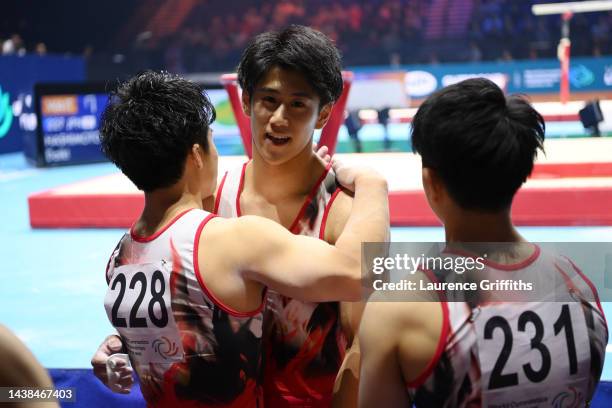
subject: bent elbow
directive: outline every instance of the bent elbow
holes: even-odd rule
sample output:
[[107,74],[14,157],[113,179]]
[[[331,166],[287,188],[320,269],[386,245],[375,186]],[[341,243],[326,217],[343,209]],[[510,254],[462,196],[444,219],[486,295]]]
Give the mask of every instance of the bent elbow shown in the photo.
[[359,261],[353,260],[350,267],[346,269],[346,274],[343,279],[344,284],[340,285],[343,298],[338,300],[349,302],[356,302],[361,300],[362,296],[362,279],[361,266]]

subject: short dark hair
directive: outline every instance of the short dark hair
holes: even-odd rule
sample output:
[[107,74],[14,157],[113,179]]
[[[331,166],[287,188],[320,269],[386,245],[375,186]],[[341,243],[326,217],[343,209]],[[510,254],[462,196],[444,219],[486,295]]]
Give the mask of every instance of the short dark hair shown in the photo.
[[100,136],[103,153],[141,190],[148,192],[173,185],[182,176],[187,155],[192,146],[198,142],[206,152],[209,148],[207,135],[210,124],[214,121],[216,113],[212,104],[199,85],[168,73],[148,71],[137,75],[123,83],[111,94],[108,105],[103,114]]
[[320,107],[335,101],[341,96],[343,86],[341,68],[341,59],[339,51],[328,37],[322,33],[309,27],[297,25],[292,25],[281,31],[272,31],[260,34],[249,44],[243,53],[237,70],[239,85],[252,96],[255,88],[269,70],[277,66],[283,69],[296,71],[304,76],[320,98]]
[[533,170],[533,163],[539,149],[543,151],[545,124],[543,118],[524,97],[516,95],[506,97],[501,89],[494,83],[484,78],[474,78],[447,87],[432,95],[421,105],[412,121],[412,149],[421,155],[423,167],[435,169],[453,199],[463,208],[496,211],[510,207],[514,195]]

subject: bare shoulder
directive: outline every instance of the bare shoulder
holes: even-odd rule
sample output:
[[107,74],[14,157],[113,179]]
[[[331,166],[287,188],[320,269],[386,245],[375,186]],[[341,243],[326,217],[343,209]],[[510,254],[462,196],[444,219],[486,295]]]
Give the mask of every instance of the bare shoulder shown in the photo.
[[236,223],[236,219],[228,219],[220,217],[214,217],[207,222],[204,228],[201,229],[200,236],[196,238],[198,240],[199,266],[201,272],[204,266],[207,266],[206,270],[213,272],[219,270],[219,264],[224,263],[224,260],[229,260],[231,264],[232,254],[232,249],[240,243],[240,238],[239,223]]
[[210,220],[202,232],[200,243],[200,248],[206,247],[206,252],[214,257],[221,255],[225,260],[236,259],[248,259],[247,254],[260,252],[264,250],[270,252],[281,243],[284,236],[288,234],[282,226],[262,217],[256,216],[249,215],[236,218],[226,218],[216,217]]
[[326,220],[324,240],[331,244],[334,244],[342,232],[347,222],[351,212],[353,200],[351,193],[345,190],[340,190],[336,195],[332,203]]
[[398,339],[398,353],[401,367],[404,377],[408,381],[413,381],[421,376],[435,356],[440,341],[445,341],[441,337],[445,320],[443,311],[445,304],[438,302],[413,302],[407,304],[409,309],[401,316],[402,322],[402,327]]
[[444,322],[443,305],[438,302],[380,302],[370,301],[366,305],[359,332],[361,342],[396,354],[404,379],[408,382],[417,378],[425,369],[436,353]]
[[209,221],[204,230],[207,238],[212,237],[216,239],[223,239],[224,237],[235,240],[239,238],[250,238],[254,235],[259,233],[260,234],[265,230],[273,227],[277,224],[262,217],[251,215],[247,215],[236,218],[231,218],[215,217]]

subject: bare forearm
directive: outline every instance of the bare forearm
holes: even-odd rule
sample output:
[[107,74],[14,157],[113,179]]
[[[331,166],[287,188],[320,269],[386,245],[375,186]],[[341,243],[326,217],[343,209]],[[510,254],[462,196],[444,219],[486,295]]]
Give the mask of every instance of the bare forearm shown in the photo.
[[[256,235],[248,240],[249,245],[242,248],[239,252],[241,259],[250,259],[249,263],[243,263],[238,269],[246,279],[259,282],[287,296],[307,301],[319,302],[328,301],[356,301],[360,299],[361,291],[361,282],[360,265],[358,259],[343,252],[323,241],[309,237],[293,235],[283,228],[275,224],[266,229],[259,228]],[[261,242],[268,242],[268,247],[260,246]],[[247,232],[243,237],[249,236]]]
[[384,241],[388,238],[389,230],[389,216],[388,187],[386,181],[378,176],[370,176],[364,175],[356,179],[355,186],[355,194],[350,215],[342,233],[336,242],[336,247],[341,250],[346,252],[359,259],[361,248],[361,242],[380,242]]

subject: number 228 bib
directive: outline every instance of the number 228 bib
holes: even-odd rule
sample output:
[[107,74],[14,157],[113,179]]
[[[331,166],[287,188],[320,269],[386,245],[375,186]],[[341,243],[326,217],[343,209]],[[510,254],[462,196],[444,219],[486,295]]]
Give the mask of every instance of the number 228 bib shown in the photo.
[[488,305],[475,310],[474,322],[478,338],[478,356],[482,373],[482,405],[494,408],[516,407],[581,407],[585,405],[585,395],[588,385],[588,377],[590,357],[588,333],[583,309],[579,302],[540,302],[536,303],[508,303]]
[[140,364],[159,363],[171,363],[182,360],[184,355],[180,334],[173,315],[171,305],[170,282],[171,271],[168,263],[162,261],[154,263],[121,266],[116,268],[105,297],[105,308],[112,324],[119,332],[125,341],[131,358],[137,360]]

